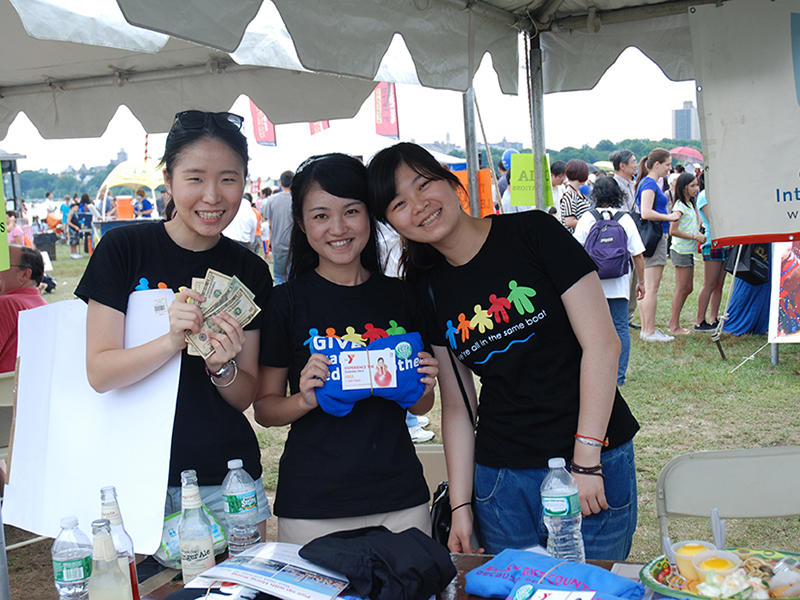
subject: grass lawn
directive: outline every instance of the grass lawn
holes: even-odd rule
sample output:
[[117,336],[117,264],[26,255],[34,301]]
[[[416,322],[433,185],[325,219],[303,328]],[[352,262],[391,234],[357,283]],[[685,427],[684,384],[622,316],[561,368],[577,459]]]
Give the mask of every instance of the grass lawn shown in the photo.
[[[660,553],[655,503],[655,485],[659,471],[673,456],[692,451],[789,445],[800,445],[800,413],[797,392],[800,381],[800,347],[789,344],[780,346],[780,365],[771,366],[769,346],[731,375],[727,372],[766,343],[766,336],[723,336],[722,343],[729,361],[724,364],[710,334],[683,335],[671,343],[643,343],[633,331],[628,381],[621,391],[642,427],[635,439],[637,460],[639,499],[639,520],[630,561],[646,561]],[[728,545],[800,551],[800,519],[795,518],[733,522],[728,524]],[[88,259],[70,260],[68,247],[58,245],[58,259],[53,263],[58,285],[57,291],[45,297],[50,302],[71,298]],[[265,483],[269,489],[275,488],[279,458],[288,431],[288,427],[267,429],[255,426],[261,447]],[[710,521],[685,519],[674,522],[670,530],[673,539],[711,539]],[[674,281],[674,269],[669,264],[665,269],[658,306],[657,326],[666,330]],[[693,327],[697,295],[702,283],[702,260],[695,272],[695,289],[684,307],[682,325]],[[437,434],[432,443],[441,443],[440,406],[437,402],[431,414],[431,429]],[[799,476],[791,473],[774,473],[775,478]],[[749,473],[739,474],[743,486],[747,484]],[[730,285],[728,278],[725,290],[727,296]]]

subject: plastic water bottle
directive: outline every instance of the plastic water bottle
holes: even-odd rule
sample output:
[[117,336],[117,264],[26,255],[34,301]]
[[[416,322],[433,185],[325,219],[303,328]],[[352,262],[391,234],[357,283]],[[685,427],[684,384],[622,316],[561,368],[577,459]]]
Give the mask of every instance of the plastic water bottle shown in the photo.
[[181,473],[182,489],[182,514],[179,522],[178,529],[181,557],[181,565],[184,585],[188,583],[201,573],[215,566],[215,560],[211,524],[203,509],[203,505],[200,494],[195,470],[186,470]]
[[541,488],[541,494],[544,516],[544,521],[548,531],[547,551],[552,557],[577,562],[585,562],[585,552],[581,529],[582,519],[577,482],[565,468],[565,458],[558,457],[549,459],[548,464],[550,470],[543,482]]
[[248,549],[262,540],[257,526],[258,514],[258,507],[256,485],[253,479],[243,468],[243,461],[239,459],[228,460],[229,471],[222,484],[223,506],[226,514],[228,551],[231,556],[236,555]]
[[111,534],[110,523],[107,519],[99,519],[92,522],[93,544],[93,555],[92,574],[90,578],[88,587],[90,600],[132,600],[132,595],[129,578],[120,565],[117,554]]
[[74,516],[67,516],[60,520],[61,531],[55,540],[51,549],[55,583],[60,599],[65,600],[86,600],[88,596],[88,582],[92,572],[92,544],[88,536],[78,528],[78,519]]
[[127,575],[130,583],[133,600],[140,600],[133,541],[124,526],[114,485],[101,488],[101,518],[109,520],[112,537],[120,565],[123,570]]

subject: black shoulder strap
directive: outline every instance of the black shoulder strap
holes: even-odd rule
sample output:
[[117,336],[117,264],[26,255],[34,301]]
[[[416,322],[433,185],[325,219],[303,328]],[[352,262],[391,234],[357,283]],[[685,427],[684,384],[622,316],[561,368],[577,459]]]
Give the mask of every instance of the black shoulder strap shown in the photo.
[[[446,349],[464,401],[472,426],[475,427],[476,423],[471,407],[464,384],[462,380],[456,363],[450,348],[446,346]],[[429,282],[428,286],[428,290],[433,306],[435,313],[435,299],[431,284]]]

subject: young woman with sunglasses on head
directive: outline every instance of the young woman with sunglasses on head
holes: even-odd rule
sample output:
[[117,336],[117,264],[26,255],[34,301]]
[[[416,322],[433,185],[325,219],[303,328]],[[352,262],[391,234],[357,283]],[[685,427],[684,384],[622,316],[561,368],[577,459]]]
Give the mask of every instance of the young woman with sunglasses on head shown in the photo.
[[[345,416],[334,416],[321,409],[316,393],[332,372],[327,356],[309,351],[312,336],[340,337],[359,343],[371,338],[405,332],[421,332],[422,324],[413,290],[401,281],[384,276],[379,268],[376,223],[367,206],[366,169],[359,160],[340,153],[310,158],[299,167],[291,183],[293,224],[290,246],[290,273],[286,283],[276,287],[268,302],[261,351],[261,373],[255,409],[256,420],[266,427],[292,424],[281,461],[274,509],[278,519],[278,541],[304,544],[327,533],[381,524],[396,532],[412,527],[430,533],[429,492],[405,422],[406,409],[377,393],[355,403]],[[422,351],[417,375],[425,385],[424,394],[409,410],[421,415],[431,408],[438,361]]]
[[[257,382],[261,319],[259,314],[244,330],[232,316],[224,313],[212,318],[225,334],[208,332],[215,351],[207,360],[187,353],[186,331],[200,332],[204,317],[196,303],[205,299],[191,288],[192,277],[203,278],[209,268],[240,279],[255,295],[255,302],[263,307],[273,284],[266,264],[245,248],[220,234],[235,216],[243,194],[248,161],[247,142],[240,130],[243,118],[229,113],[179,112],[168,135],[163,160],[165,185],[171,198],[167,210],[170,220],[117,228],[106,233],[93,254],[75,294],[88,303],[87,332],[87,374],[92,387],[99,392],[124,387],[144,379],[178,353],[182,354],[180,377],[172,439],[167,498],[165,515],[180,511],[180,471],[196,469],[205,506],[222,516],[221,486],[229,459],[241,458],[248,473],[258,481],[260,526],[270,513],[260,480],[260,452],[256,437],[243,411],[252,404]],[[140,347],[124,349],[123,344],[128,298],[135,290],[169,287],[178,294],[169,309],[170,332]]]
[[[368,164],[370,198],[375,214],[389,222],[405,239],[404,264],[407,279],[416,283],[434,353],[439,360],[443,435],[453,511],[449,548],[454,552],[474,552],[471,537],[474,528],[486,553],[547,543],[539,492],[550,457],[572,459],[572,471],[578,483],[587,558],[622,560],[628,555],[636,522],[636,485],[632,439],[639,427],[615,386],[620,345],[595,266],[578,242],[543,210],[478,219],[463,212],[458,196],[461,186],[457,178],[418,145],[402,143],[379,152]],[[478,416],[477,433],[465,407],[461,385]],[[481,393],[478,405],[472,373],[481,377]],[[453,368],[448,352],[457,359]]]

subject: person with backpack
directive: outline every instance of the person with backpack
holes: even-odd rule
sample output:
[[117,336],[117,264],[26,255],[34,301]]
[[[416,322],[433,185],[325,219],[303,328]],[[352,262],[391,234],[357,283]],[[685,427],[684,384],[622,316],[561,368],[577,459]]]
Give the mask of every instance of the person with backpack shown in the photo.
[[644,275],[644,246],[635,223],[629,214],[621,209],[625,196],[623,191],[613,178],[606,177],[596,180],[591,196],[596,208],[584,213],[578,222],[574,235],[598,266],[598,274],[621,345],[617,377],[617,386],[624,385],[630,352],[630,336],[628,322],[628,301],[631,288],[629,263],[632,256],[638,283],[635,287],[636,299],[641,300],[645,296]]

